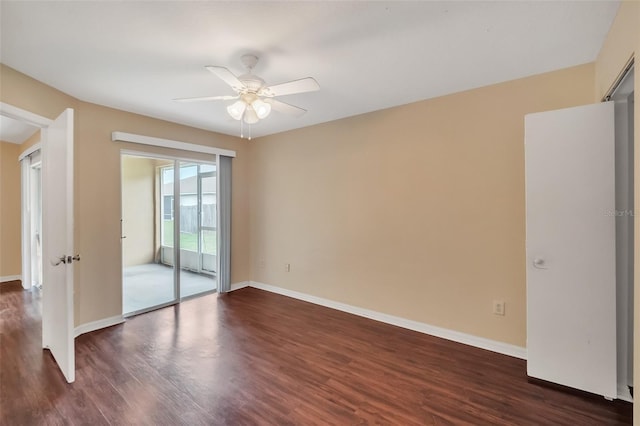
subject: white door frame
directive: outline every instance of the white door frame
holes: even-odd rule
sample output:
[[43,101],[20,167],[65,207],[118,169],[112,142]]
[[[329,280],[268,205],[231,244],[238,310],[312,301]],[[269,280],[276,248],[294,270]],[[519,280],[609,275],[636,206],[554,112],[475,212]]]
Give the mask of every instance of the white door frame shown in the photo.
[[[31,288],[31,254],[29,241],[30,235],[30,218],[26,213],[25,207],[28,202],[25,196],[29,193],[28,180],[25,181],[25,172],[21,169],[21,195],[22,199],[21,216],[21,227],[22,265],[21,277],[23,288],[27,289]],[[53,120],[0,101],[0,115],[11,118],[38,128],[44,131],[53,121]],[[38,142],[24,151],[20,154],[18,160],[21,161],[27,156],[40,149],[42,144]],[[43,140],[42,134],[41,141]]]
[[0,101],[0,115],[8,117],[25,123],[33,126],[41,128],[45,128],[52,124],[53,120],[28,111]]

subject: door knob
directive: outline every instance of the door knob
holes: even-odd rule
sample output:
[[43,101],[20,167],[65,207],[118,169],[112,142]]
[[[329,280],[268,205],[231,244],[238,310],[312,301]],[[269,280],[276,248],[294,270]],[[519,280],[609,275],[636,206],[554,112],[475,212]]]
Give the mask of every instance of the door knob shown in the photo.
[[544,259],[540,258],[535,258],[533,261],[533,265],[535,268],[542,269],[547,269],[545,265],[545,263]]
[[52,266],[57,266],[61,264],[66,264],[67,262],[67,256],[65,255],[61,256],[57,259],[57,262],[51,261],[50,261]]
[[61,264],[70,264],[74,261],[80,261],[80,256],[81,255],[77,254],[74,256],[69,256],[65,255],[61,256],[56,260],[58,261],[51,261],[51,265],[53,266],[57,266]]

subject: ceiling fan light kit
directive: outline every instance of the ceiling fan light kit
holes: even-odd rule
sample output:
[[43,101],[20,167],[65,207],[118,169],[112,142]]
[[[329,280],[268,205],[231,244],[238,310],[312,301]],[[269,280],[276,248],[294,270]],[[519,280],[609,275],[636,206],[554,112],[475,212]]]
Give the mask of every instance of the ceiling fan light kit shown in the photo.
[[240,100],[232,104],[227,107],[227,110],[230,116],[236,120],[238,120],[242,119],[242,117],[245,111],[247,104]]
[[257,99],[251,103],[251,105],[253,109],[256,113],[259,119],[263,119],[265,118],[270,114],[271,110],[271,106],[269,103],[265,102],[260,99]]
[[254,124],[258,123],[259,119],[258,115],[256,113],[251,105],[247,105],[247,107],[245,110],[243,117],[243,121],[248,124]]
[[[236,120],[244,119],[244,122],[248,124],[253,124],[256,122],[253,116],[254,114],[259,119],[265,119],[270,113],[272,108],[270,104],[262,100],[255,93],[247,93],[240,95],[240,99],[226,108],[230,116]],[[247,111],[249,108],[254,112]]]
[[206,66],[205,68],[214,74],[227,84],[236,92],[236,96],[209,96],[203,97],[174,99],[177,101],[184,102],[222,100],[237,100],[227,107],[227,112],[234,119],[250,125],[268,117],[273,109],[279,112],[296,116],[304,114],[306,110],[275,99],[273,97],[302,93],[319,90],[319,85],[313,78],[309,77],[275,85],[267,86],[263,79],[253,74],[252,70],[258,62],[258,56],[249,54],[241,56],[241,61],[248,71],[247,73],[237,77],[225,67],[215,66]]

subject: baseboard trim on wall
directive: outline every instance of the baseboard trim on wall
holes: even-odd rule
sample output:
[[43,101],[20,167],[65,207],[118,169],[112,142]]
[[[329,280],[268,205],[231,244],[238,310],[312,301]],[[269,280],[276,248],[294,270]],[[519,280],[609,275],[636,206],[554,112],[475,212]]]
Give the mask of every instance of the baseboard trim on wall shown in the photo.
[[618,385],[617,394],[618,392],[617,398],[624,401],[633,403],[634,401],[633,397],[630,392],[628,386],[619,384]]
[[121,314],[115,316],[83,324],[75,327],[74,332],[74,337],[77,337],[83,334],[105,328],[120,324],[126,321],[124,319]]
[[248,281],[241,281],[243,282],[234,283],[230,285],[230,291],[234,291],[237,290],[250,286],[250,282]]
[[334,309],[396,326],[453,341],[521,359],[526,359],[526,348],[484,338],[407,319],[370,310],[291,290],[263,283],[251,281],[249,286],[263,290]]
[[9,276],[4,276],[0,277],[0,283],[9,282],[19,280],[21,281],[22,280],[22,276],[20,275],[13,275]]

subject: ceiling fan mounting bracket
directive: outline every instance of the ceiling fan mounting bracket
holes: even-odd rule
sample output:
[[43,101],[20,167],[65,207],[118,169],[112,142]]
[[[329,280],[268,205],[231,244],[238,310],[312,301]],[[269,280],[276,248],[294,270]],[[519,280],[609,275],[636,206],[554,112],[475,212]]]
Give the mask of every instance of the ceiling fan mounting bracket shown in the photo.
[[241,61],[244,66],[249,70],[250,73],[257,63],[259,59],[256,55],[250,54],[246,54],[241,57]]

